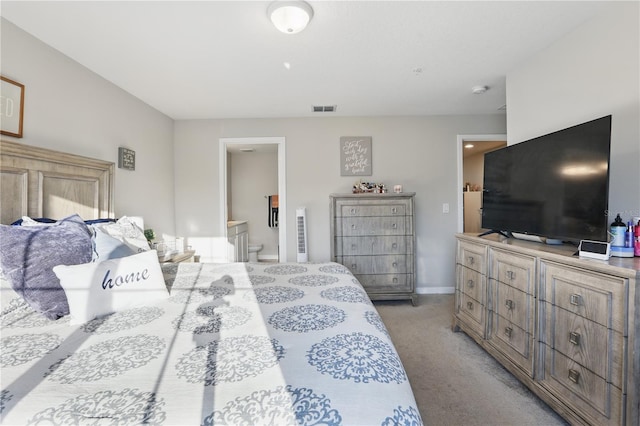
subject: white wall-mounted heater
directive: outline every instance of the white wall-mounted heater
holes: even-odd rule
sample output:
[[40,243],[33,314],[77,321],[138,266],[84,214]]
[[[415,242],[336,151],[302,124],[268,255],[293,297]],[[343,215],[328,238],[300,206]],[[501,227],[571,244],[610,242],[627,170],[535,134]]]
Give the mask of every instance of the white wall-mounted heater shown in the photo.
[[308,262],[308,249],[307,236],[306,213],[306,208],[296,208],[297,239],[297,262]]

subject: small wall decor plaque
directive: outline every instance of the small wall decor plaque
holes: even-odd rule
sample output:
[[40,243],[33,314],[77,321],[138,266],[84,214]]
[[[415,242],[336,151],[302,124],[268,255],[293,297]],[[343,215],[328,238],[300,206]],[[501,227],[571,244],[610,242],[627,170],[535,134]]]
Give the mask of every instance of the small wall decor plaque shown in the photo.
[[368,176],[372,175],[372,137],[340,137],[340,156],[341,176]]
[[24,85],[4,77],[0,75],[0,124],[1,122],[0,134],[21,138],[23,137],[24,88]]
[[122,147],[118,147],[118,167],[128,170],[135,170],[135,151]]

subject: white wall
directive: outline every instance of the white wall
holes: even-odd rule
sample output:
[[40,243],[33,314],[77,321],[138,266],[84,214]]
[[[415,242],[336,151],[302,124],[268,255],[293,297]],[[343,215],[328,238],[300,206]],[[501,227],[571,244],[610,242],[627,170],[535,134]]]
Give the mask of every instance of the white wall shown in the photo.
[[[218,157],[219,153],[218,139],[228,137],[257,137],[278,136],[286,138],[288,224],[279,224],[286,227],[288,261],[295,261],[295,207],[306,205],[310,261],[329,261],[330,251],[329,226],[329,194],[350,192],[356,177],[340,177],[339,160],[339,137],[344,136],[373,136],[372,176],[362,179],[389,185],[402,184],[406,192],[416,192],[416,213],[418,285],[420,292],[435,292],[453,288],[455,243],[453,236],[457,229],[457,134],[499,134],[505,132],[505,115],[481,116],[385,117],[332,117],[277,119],[195,120],[180,120],[175,123],[176,162],[176,231],[196,242],[204,259],[208,256],[206,239],[220,238]],[[450,203],[450,213],[442,214],[442,203]]]
[[174,235],[175,228],[173,174],[173,120],[154,109],[5,20],[1,18],[1,74],[25,85],[24,123],[23,138],[2,137],[22,143],[67,152],[117,163],[118,146],[123,146],[136,151],[136,171],[128,171],[115,167],[115,216],[144,216],[146,227],[154,228],[158,237],[163,233]]
[[612,114],[609,214],[611,223],[616,213],[621,213],[626,222],[631,216],[640,216],[640,24],[640,2],[612,2],[610,11],[582,25],[507,75],[507,131],[509,145],[597,118]]
[[259,146],[254,153],[232,153],[227,163],[228,168],[231,162],[232,170],[230,176],[232,198],[229,202],[229,191],[227,197],[228,203],[232,205],[232,220],[247,220],[248,222],[250,244],[263,244],[263,249],[258,253],[259,257],[278,260],[278,243],[279,239],[278,228],[268,228],[268,221],[268,195],[278,194],[278,164],[277,151],[263,152]]

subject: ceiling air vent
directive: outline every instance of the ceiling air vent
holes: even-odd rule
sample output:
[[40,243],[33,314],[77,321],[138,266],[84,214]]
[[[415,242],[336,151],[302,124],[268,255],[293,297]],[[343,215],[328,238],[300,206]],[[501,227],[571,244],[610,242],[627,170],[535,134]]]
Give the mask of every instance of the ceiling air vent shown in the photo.
[[326,105],[322,106],[313,106],[313,112],[334,112],[336,109],[336,105]]

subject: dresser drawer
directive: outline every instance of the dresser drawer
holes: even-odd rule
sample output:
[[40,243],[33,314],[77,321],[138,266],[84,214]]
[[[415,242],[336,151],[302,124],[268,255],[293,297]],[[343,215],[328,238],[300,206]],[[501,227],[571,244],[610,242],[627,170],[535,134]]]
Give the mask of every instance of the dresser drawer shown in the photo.
[[523,292],[518,289],[497,281],[491,279],[489,281],[492,292],[492,297],[490,309],[496,312],[502,317],[510,321],[527,332],[533,332],[534,315],[533,296]]
[[620,332],[626,335],[624,298],[627,290],[628,280],[621,278],[590,271],[574,269],[567,266],[560,266],[551,262],[541,261],[541,280],[544,288],[540,296],[541,300],[547,302],[602,325]]
[[341,225],[342,236],[374,236],[397,235],[412,235],[412,222],[410,217],[398,216],[400,217],[381,217],[359,218],[342,218]]
[[403,255],[381,255],[379,256],[344,256],[337,261],[344,265],[354,274],[399,274],[413,273],[413,256]]
[[336,244],[336,255],[340,256],[359,255],[401,254],[413,254],[413,239],[408,236],[366,236],[364,237],[338,237]]
[[457,253],[457,263],[476,271],[486,276],[486,246],[475,244],[465,241],[459,241]]
[[490,277],[528,294],[534,294],[535,280],[535,258],[528,256],[505,252],[499,250],[493,249],[490,251],[491,265]]
[[485,305],[486,293],[486,277],[478,272],[461,265],[457,265],[457,271],[459,287],[459,290],[464,293]]
[[407,205],[401,203],[397,204],[378,204],[374,205],[360,204],[339,204],[339,216],[346,217],[368,217],[391,216],[406,216],[409,209]]
[[622,405],[623,397],[621,389],[613,385],[583,366],[575,362],[561,353],[546,345],[541,344],[545,355],[544,377],[541,382],[543,386],[558,394],[563,395],[564,402],[586,418],[589,419],[589,423],[600,425],[620,425],[622,417]]
[[481,336],[484,338],[485,334],[485,320],[486,310],[483,304],[464,293],[458,291],[456,294],[458,302],[457,310],[460,317]]
[[619,388],[623,388],[623,365],[624,339],[621,333],[612,330],[578,315],[571,313],[561,308],[547,303],[543,304],[546,322],[544,335],[540,336],[542,341],[548,346],[589,370],[605,380],[611,382]]
[[413,291],[413,275],[409,274],[379,274],[375,275],[365,274],[355,274],[355,275],[366,290],[377,293],[386,292],[409,291]]
[[491,330],[489,336],[489,341],[521,368],[526,371],[529,376],[533,376],[533,335],[520,327],[516,324],[508,319],[494,312],[491,318]]

